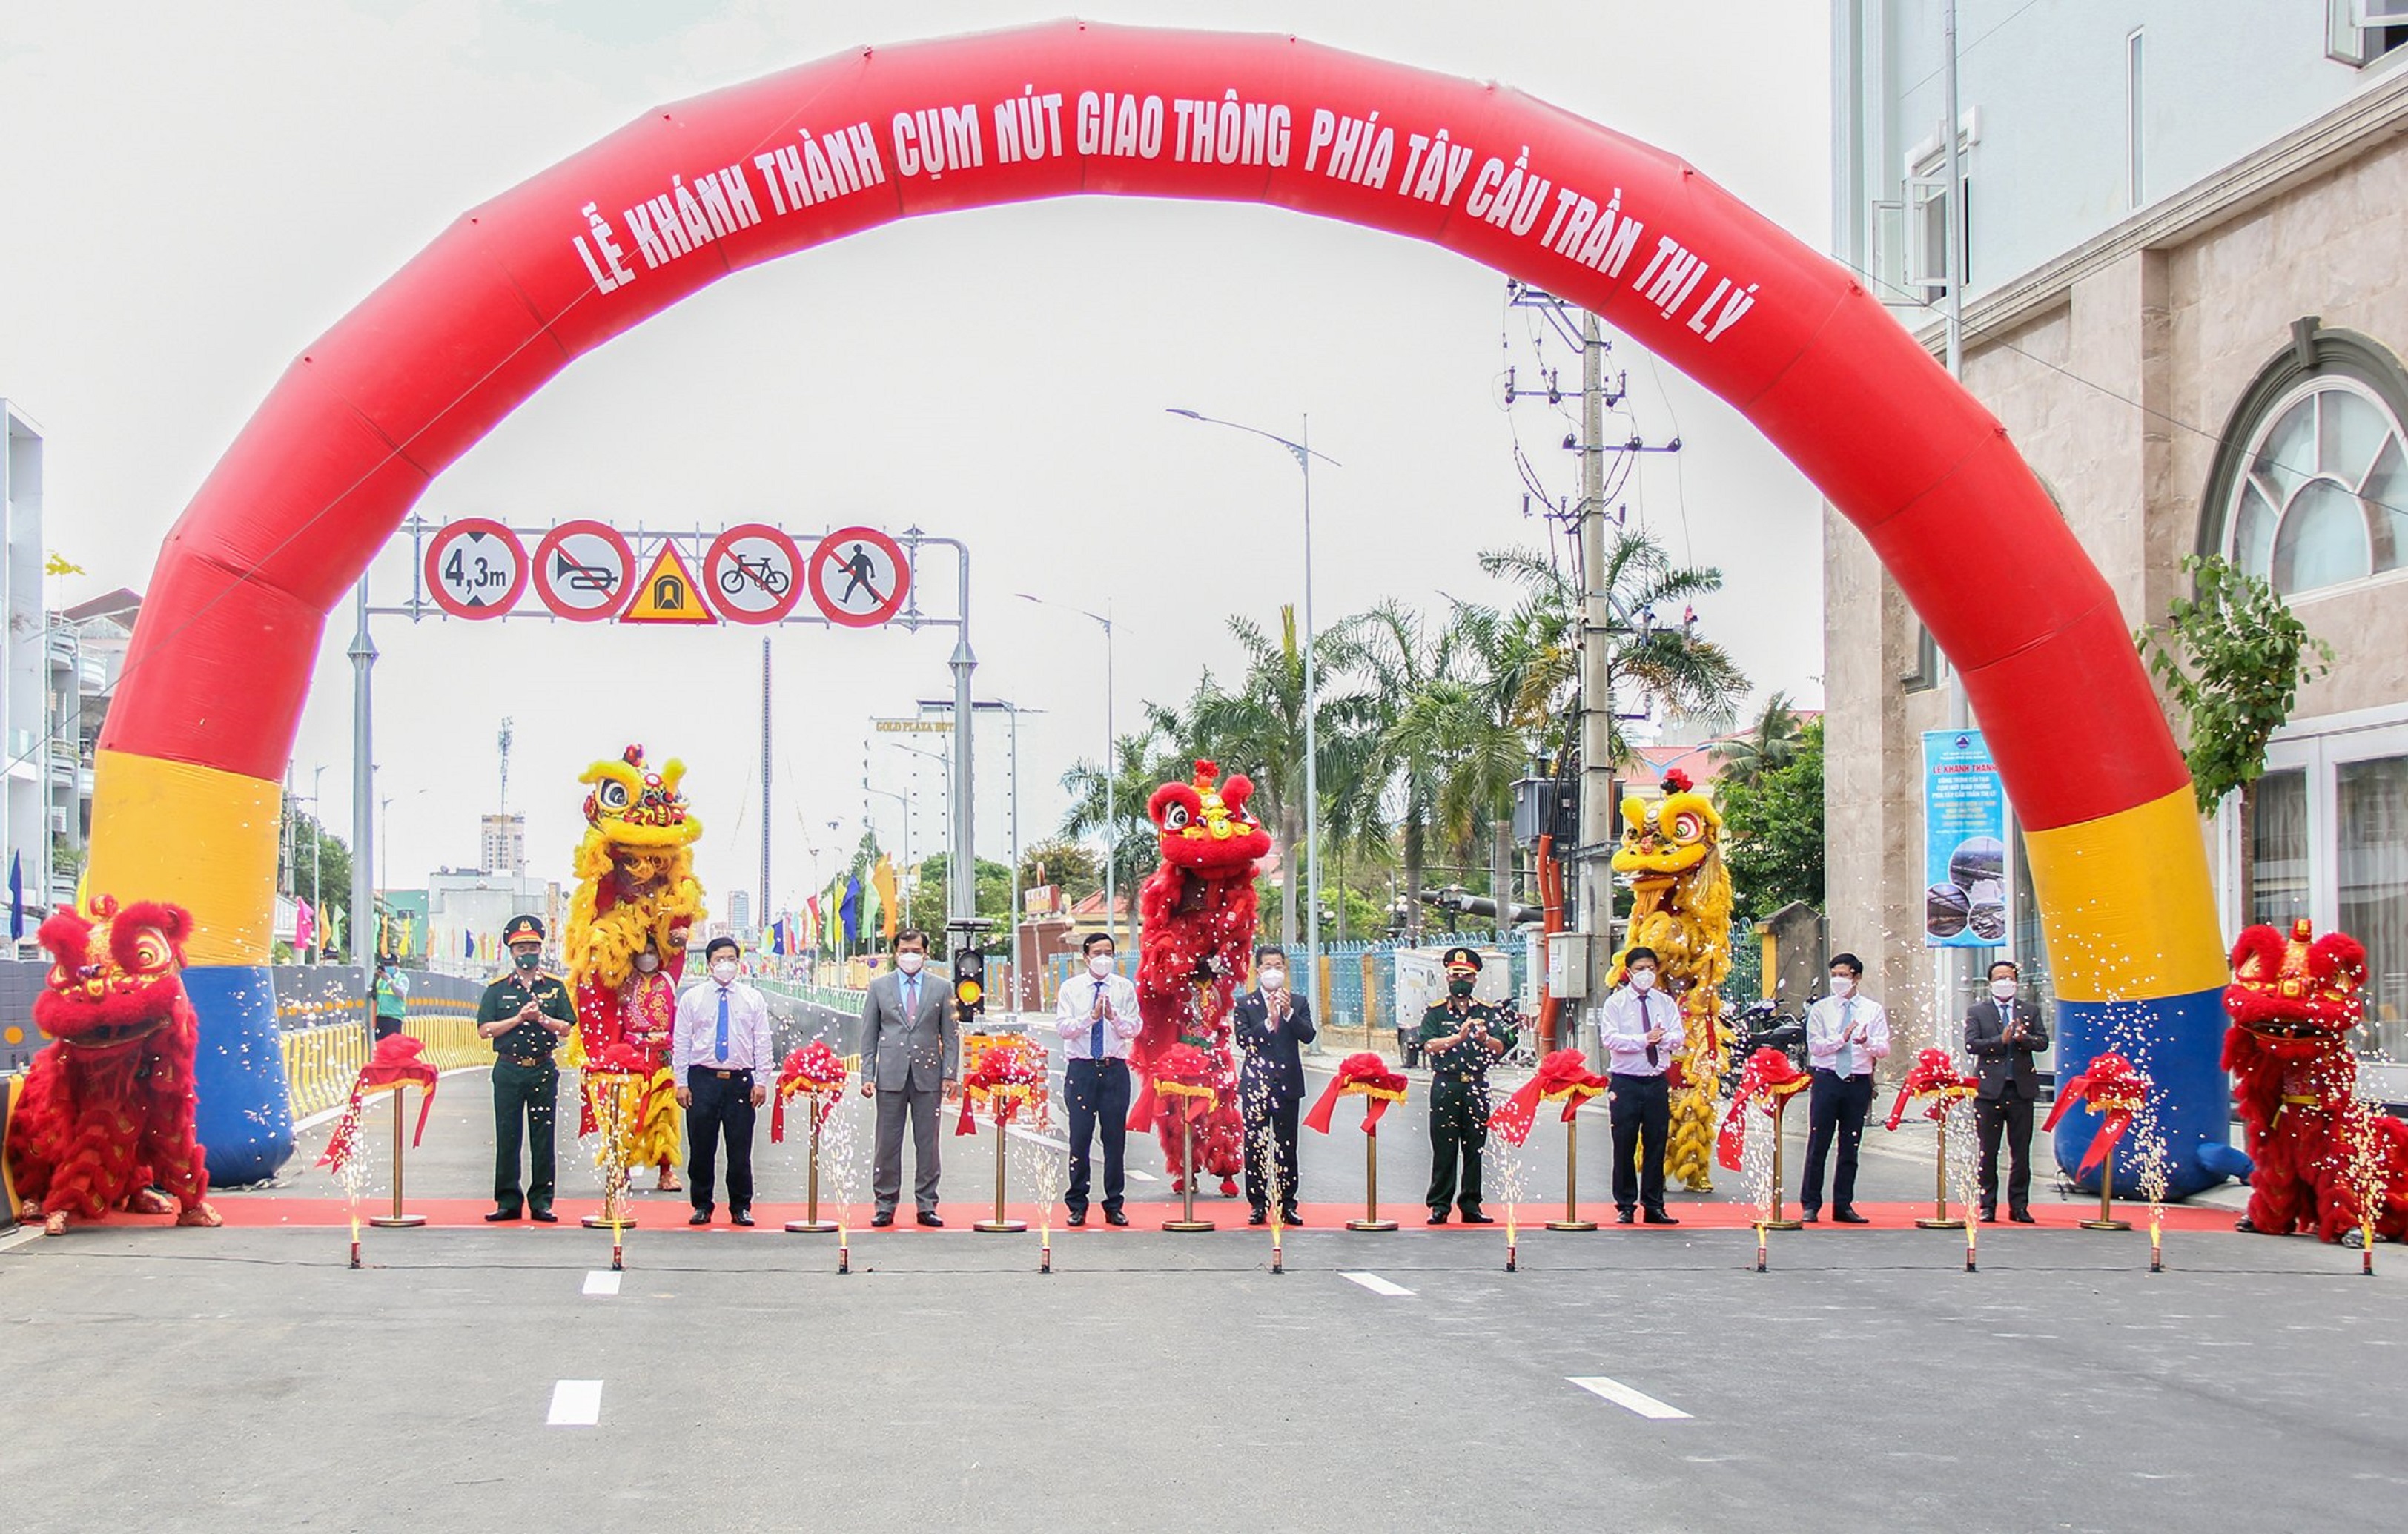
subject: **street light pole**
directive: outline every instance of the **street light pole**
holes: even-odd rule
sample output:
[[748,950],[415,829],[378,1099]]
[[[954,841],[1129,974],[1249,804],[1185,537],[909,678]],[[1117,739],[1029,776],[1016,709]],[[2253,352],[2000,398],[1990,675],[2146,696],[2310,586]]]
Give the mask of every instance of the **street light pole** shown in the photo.
[[[1178,407],[1167,411],[1198,423],[1218,425],[1267,438],[1286,449],[1297,464],[1303,480],[1303,706],[1305,732],[1306,886],[1303,915],[1307,952],[1308,998],[1314,1016],[1323,1019],[1320,964],[1317,724],[1317,660],[1313,611],[1311,466],[1315,457],[1336,468],[1341,464],[1310,448],[1309,413],[1303,417],[1299,440],[1291,440],[1270,432]],[[1293,849],[1283,849],[1283,855],[1292,855]]]
[[1103,631],[1106,661],[1105,712],[1106,740],[1099,765],[1103,829],[1105,845],[1104,867],[1107,928],[1117,953],[1121,947],[1116,885],[1116,856],[1119,834],[1115,796],[1117,775],[1114,761],[1116,744],[1114,647],[1114,624],[1108,612],[1100,614],[1023,592],[1016,594],[1023,600],[1076,613],[1098,624]]

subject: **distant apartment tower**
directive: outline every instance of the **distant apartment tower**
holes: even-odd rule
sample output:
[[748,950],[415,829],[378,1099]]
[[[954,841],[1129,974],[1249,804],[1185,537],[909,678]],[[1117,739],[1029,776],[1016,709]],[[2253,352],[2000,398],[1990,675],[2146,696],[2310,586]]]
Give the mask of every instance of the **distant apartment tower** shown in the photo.
[[485,870],[517,879],[525,875],[524,838],[524,817],[521,814],[487,814],[481,817],[480,863]]
[[36,907],[50,885],[51,823],[49,813],[46,643],[42,584],[45,563],[43,526],[43,433],[36,423],[7,400],[0,400],[0,601],[5,601],[5,624],[0,624],[0,724],[5,724],[5,808],[1,810],[0,881],[5,881],[10,861],[20,864],[23,886]]
[[749,892],[738,889],[730,894],[730,925],[734,932],[740,934],[750,932],[752,928]]

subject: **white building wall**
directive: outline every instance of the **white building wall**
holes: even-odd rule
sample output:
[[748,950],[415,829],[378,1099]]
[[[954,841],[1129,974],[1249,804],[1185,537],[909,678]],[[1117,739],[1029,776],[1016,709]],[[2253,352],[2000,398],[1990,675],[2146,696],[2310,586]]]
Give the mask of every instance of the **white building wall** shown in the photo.
[[[38,908],[48,884],[50,837],[46,815],[47,636],[41,586],[45,558],[43,529],[43,435],[38,426],[9,402],[0,399],[0,431],[5,431],[5,452],[0,452],[0,601],[5,601],[5,628],[0,628],[0,720],[6,724],[5,813],[0,815],[6,844],[0,852],[0,881],[5,881],[10,859],[21,859],[27,904]],[[31,911],[25,943],[31,941]]]

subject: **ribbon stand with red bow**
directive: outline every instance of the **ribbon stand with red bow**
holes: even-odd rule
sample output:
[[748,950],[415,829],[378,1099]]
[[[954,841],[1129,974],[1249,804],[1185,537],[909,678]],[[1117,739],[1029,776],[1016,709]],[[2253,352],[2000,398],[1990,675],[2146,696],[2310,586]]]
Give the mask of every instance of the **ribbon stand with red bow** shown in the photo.
[[[1561,1118],[1567,1128],[1567,1193],[1564,1217],[1545,1223],[1547,1230],[1577,1232],[1597,1230],[1596,1223],[1583,1219],[1578,1211],[1577,1112],[1589,1099],[1607,1091],[1610,1083],[1588,1068],[1584,1054],[1576,1048],[1552,1052],[1541,1059],[1536,1074],[1490,1114],[1489,1127],[1512,1146],[1525,1144],[1541,1102],[1562,1102]],[[1509,1270],[1513,1265],[1512,1234],[1509,1229]]]
[[[379,1228],[411,1228],[425,1226],[427,1217],[404,1211],[405,1141],[404,1090],[413,1084],[422,1092],[420,1111],[409,1146],[422,1142],[429,1110],[439,1080],[439,1071],[422,1057],[423,1041],[405,1034],[394,1034],[379,1040],[369,1060],[358,1073],[347,1105],[318,1163],[341,1177],[360,1152],[366,1099],[373,1095],[391,1094],[393,1106],[391,1213],[371,1217],[367,1223]],[[350,1267],[361,1268],[357,1212],[353,1215]]]
[[955,1136],[974,1135],[973,1098],[985,1096],[994,1126],[996,1171],[992,1218],[976,1222],[972,1229],[984,1233],[1025,1233],[1027,1222],[1006,1217],[1008,1157],[1005,1140],[1008,1125],[1041,1082],[1041,1057],[1022,1039],[1008,1039],[987,1049],[963,1082],[962,1106]]
[[587,1104],[599,1106],[597,1126],[603,1137],[602,1160],[604,1197],[601,1211],[581,1217],[580,1224],[588,1228],[610,1230],[612,1239],[611,1270],[624,1269],[624,1233],[638,1224],[626,1201],[629,1183],[627,1158],[630,1125],[645,1122],[656,1088],[652,1062],[631,1043],[624,1040],[609,1046],[598,1059],[589,1056],[584,1068]]
[[1335,1106],[1341,1096],[1357,1096],[1367,1099],[1362,1125],[1366,1148],[1366,1201],[1364,1217],[1345,1223],[1348,1230],[1376,1232],[1397,1230],[1397,1222],[1381,1219],[1378,1211],[1377,1156],[1377,1125],[1390,1103],[1405,1101],[1408,1079],[1391,1068],[1381,1055],[1372,1052],[1358,1052],[1343,1058],[1333,1080],[1306,1116],[1305,1125],[1323,1135],[1329,1133]]
[[1915,1221],[1919,1229],[1966,1229],[1971,1221],[1949,1216],[1947,1121],[1952,1108],[1974,1095],[1978,1079],[1959,1072],[1947,1050],[1932,1048],[1922,1051],[1899,1089],[1887,1120],[1886,1128],[1896,1132],[1911,1105],[1920,1105],[1920,1114],[1936,1125],[1935,1202],[1932,1216]]
[[2114,1218],[2113,1210],[2115,1147],[2145,1103],[2152,1082],[2119,1054],[2110,1052],[2094,1057],[2084,1071],[2060,1086],[2056,1103],[2042,1131],[2053,1131],[2069,1108],[2078,1101],[2101,1116],[2101,1122],[2075,1174],[2077,1179],[2096,1168],[2100,1169],[2100,1206],[2097,1218],[2079,1222],[2084,1229],[2119,1231],[2131,1229],[2129,1223]]
[[810,1136],[806,1210],[804,1219],[786,1222],[783,1228],[789,1233],[823,1234],[842,1232],[841,1223],[820,1217],[820,1170],[824,1125],[845,1088],[848,1073],[843,1062],[823,1039],[791,1051],[782,1063],[772,1108],[770,1139],[774,1144],[784,1141],[786,1103],[796,1095],[807,1098]]
[[1741,1170],[1751,1107],[1771,1119],[1770,1174],[1763,1216],[1756,1223],[1758,1239],[1756,1271],[1768,1270],[1767,1231],[1802,1229],[1802,1222],[1784,1216],[1784,1159],[1782,1129],[1789,1101],[1811,1085],[1812,1076],[1798,1069],[1787,1054],[1776,1047],[1759,1047],[1745,1062],[1717,1142],[1717,1160],[1726,1169]]

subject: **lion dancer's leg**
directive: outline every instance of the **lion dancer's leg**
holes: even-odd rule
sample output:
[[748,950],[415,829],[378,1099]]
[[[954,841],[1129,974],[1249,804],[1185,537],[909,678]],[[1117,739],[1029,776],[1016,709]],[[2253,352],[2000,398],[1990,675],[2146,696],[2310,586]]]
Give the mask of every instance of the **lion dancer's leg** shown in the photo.
[[141,1150],[158,1186],[177,1201],[177,1225],[186,1226],[216,1227],[222,1220],[206,1199],[208,1184],[205,1152],[195,1135],[194,1094],[188,1082],[168,1082],[161,1076],[162,1088],[146,1099]]
[[[1691,997],[1705,996],[1709,1007],[1704,1015],[1691,1014],[1684,1019],[1684,1085],[1672,1097],[1666,1159],[1668,1175],[1691,1191],[1712,1192],[1712,1169],[1717,1125],[1718,1084],[1714,1070],[1717,1055],[1711,1008],[1715,998],[1711,991],[1692,991]],[[1693,1011],[1684,999],[1684,1012]]]
[[87,1103],[76,1115],[64,1150],[54,1168],[41,1208],[48,1235],[63,1235],[73,1218],[97,1220],[110,1208],[139,1190],[132,1183],[141,1130],[125,1103],[105,1101]]
[[17,1217],[29,1223],[43,1218],[44,1202],[70,1140],[68,1108],[60,1098],[59,1075],[55,1060],[47,1054],[36,1056],[8,1125],[5,1152],[19,1204]]
[[2298,1134],[2305,1119],[2294,1110],[2278,1116],[2256,1147],[2250,1194],[2244,1218],[2256,1232],[2282,1236],[2313,1225],[2315,1186],[2301,1176],[2300,1163],[2304,1148]]

